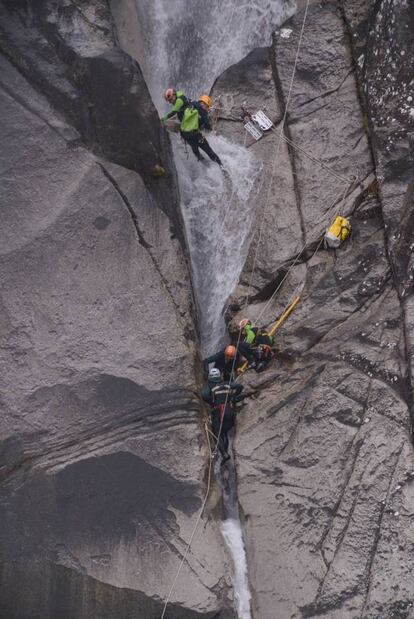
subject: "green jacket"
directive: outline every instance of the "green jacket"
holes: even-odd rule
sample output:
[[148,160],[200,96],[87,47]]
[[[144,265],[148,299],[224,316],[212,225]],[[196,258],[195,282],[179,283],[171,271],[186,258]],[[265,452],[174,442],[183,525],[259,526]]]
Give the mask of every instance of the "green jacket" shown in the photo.
[[257,329],[253,328],[253,326],[251,325],[246,325],[245,330],[245,342],[250,345],[254,343],[256,336]]
[[265,329],[261,329],[252,325],[248,325],[244,328],[245,336],[244,340],[247,344],[251,345],[255,344],[260,345],[264,345],[273,346],[274,339]]
[[188,101],[184,94],[183,90],[178,90],[176,93],[176,101],[174,105],[169,112],[165,114],[162,118],[163,121],[167,120],[172,117],[178,115],[179,120],[182,121],[185,109],[188,104]]
[[199,130],[200,122],[200,118],[199,113],[197,109],[193,107],[187,107],[184,112],[183,118],[181,122],[180,129],[181,132],[193,132]]
[[176,102],[169,112],[162,117],[162,121],[166,121],[176,115],[180,121],[180,132],[191,132],[199,130],[200,122],[199,112],[196,108],[192,106],[182,90],[178,90],[176,93]]

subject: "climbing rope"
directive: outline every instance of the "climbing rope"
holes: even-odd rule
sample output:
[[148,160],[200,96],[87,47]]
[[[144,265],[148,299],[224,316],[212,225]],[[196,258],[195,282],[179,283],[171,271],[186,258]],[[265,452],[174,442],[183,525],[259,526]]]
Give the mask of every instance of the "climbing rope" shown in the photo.
[[[299,152],[300,152],[309,159],[320,166],[337,179],[348,183],[351,179],[351,177],[345,177],[316,157],[307,152],[307,151],[294,142],[283,133],[283,138],[285,142],[289,144],[293,148]],[[273,132],[277,129],[273,126],[270,130]]]
[[[224,411],[226,408],[231,389],[230,388],[231,383],[234,375],[235,366],[238,354],[239,345],[241,337],[242,329],[239,329],[239,333],[237,342],[236,347],[236,353],[233,360],[232,367],[228,384],[229,389],[226,395],[224,406]],[[224,413],[221,417],[221,421],[217,438],[216,447],[214,454],[214,456],[217,452],[223,424],[224,420]]]
[[[185,562],[189,552],[196,532],[203,513],[210,493],[212,475],[212,465],[214,457],[217,454],[218,446],[222,430],[224,418],[224,414],[223,413],[217,438],[209,429],[206,420],[205,425],[205,429],[208,443],[209,455],[209,461],[207,487],[200,511],[197,518],[184,553],[167,596],[160,619],[164,619],[167,607],[184,563]],[[241,330],[240,328],[236,349],[236,354],[234,358],[228,384],[229,388],[225,398],[224,409],[226,408],[231,389],[230,388],[237,358],[238,350],[241,334]],[[211,449],[210,434],[216,439],[216,445],[214,451]]]
[[276,163],[279,153],[286,120],[291,97],[294,80],[302,41],[304,32],[305,26],[310,0],[307,0],[304,13],[295,59],[286,102],[279,135],[275,156],[266,199],[264,204],[259,231],[259,238],[255,250],[252,269],[248,289],[246,296],[246,306],[248,301],[250,291],[256,266],[258,250],[260,245],[265,215],[270,197],[270,193],[272,186],[272,182],[276,167]]
[[170,601],[171,596],[184,563],[185,562],[193,541],[196,532],[203,513],[207,502],[211,486],[212,472],[212,465],[213,457],[212,453],[208,427],[207,426],[207,422],[205,422],[205,429],[208,443],[209,455],[209,463],[208,472],[207,487],[205,495],[195,524],[181,561],[171,586],[166,599],[160,619],[164,619],[167,607]]
[[[307,247],[306,243],[305,243],[291,264],[280,282],[271,296],[268,300],[266,304],[261,310],[256,318],[256,322],[258,322],[268,308],[271,303],[278,292],[294,267],[297,263]],[[335,199],[327,211],[328,215],[335,206],[339,201],[339,205],[337,211],[338,213],[342,207],[349,190],[353,187],[354,181],[352,184],[346,186],[342,196],[342,199],[340,200]],[[323,234],[322,237],[318,243],[310,259],[311,261],[315,255],[320,248],[323,242]],[[302,285],[299,283],[297,289]],[[297,295],[294,293],[293,297]]]
[[[269,201],[274,176],[282,139],[311,160],[319,164],[331,174],[341,181],[349,183],[350,179],[338,173],[297,145],[284,134],[284,130],[293,87],[294,80],[307,17],[310,0],[306,0],[306,4],[291,78],[278,140],[275,157],[273,163],[266,199],[262,210],[258,241],[256,246],[246,299],[247,304],[257,261],[258,250],[260,246],[265,216]],[[182,568],[190,550],[196,532],[207,502],[211,486],[213,459],[217,452],[224,420],[224,413],[221,417],[219,430],[214,451],[211,450],[210,433],[206,421],[205,428],[209,451],[209,462],[207,487],[200,511],[197,518],[185,551],[167,596],[161,617],[164,619],[166,610]],[[290,265],[286,273],[259,315],[258,319],[262,316],[287,278],[289,274],[299,260],[306,248],[306,243]],[[228,384],[229,388],[227,392],[223,410],[225,411],[231,391],[230,387],[237,359],[242,330],[239,329],[236,351]],[[225,212],[223,225],[235,194],[234,189]],[[312,259],[323,243],[323,235],[312,255]],[[346,186],[340,206],[342,205],[349,190]],[[328,210],[328,214],[338,201],[335,200]]]

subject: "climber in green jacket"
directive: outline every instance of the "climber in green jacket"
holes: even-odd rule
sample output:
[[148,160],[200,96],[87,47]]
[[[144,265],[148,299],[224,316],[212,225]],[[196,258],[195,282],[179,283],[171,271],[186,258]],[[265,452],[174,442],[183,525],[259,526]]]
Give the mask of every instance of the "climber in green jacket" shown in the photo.
[[165,92],[164,97],[167,102],[172,104],[173,106],[170,111],[165,114],[162,118],[162,122],[172,118],[173,118],[176,114],[181,123],[183,119],[185,108],[190,104],[190,102],[182,90],[175,90],[169,87]]
[[272,336],[263,328],[254,327],[249,319],[242,319],[239,323],[240,334],[238,348],[240,352],[247,360],[249,364],[249,368],[255,368],[257,372],[262,371],[273,356],[272,346],[274,342]]
[[175,90],[169,87],[165,92],[165,100],[173,105],[170,111],[162,117],[163,122],[176,115],[180,121],[180,132],[181,136],[190,146],[198,161],[205,160],[198,149],[202,149],[209,157],[213,161],[222,167],[222,163],[219,157],[212,149],[204,136],[201,134],[200,129],[211,130],[211,125],[208,116],[208,111],[213,103],[212,99],[207,95],[202,95],[198,101],[189,101],[182,90]]

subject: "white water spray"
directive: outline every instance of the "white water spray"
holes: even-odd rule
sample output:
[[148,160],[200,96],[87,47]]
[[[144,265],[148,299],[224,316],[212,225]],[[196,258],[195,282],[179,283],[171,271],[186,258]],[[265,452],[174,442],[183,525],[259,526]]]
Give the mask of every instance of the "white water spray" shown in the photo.
[[200,313],[200,333],[204,354],[212,353],[221,343],[225,334],[225,326],[223,317],[224,305],[237,283],[242,266],[247,256],[251,225],[254,215],[254,206],[249,199],[251,190],[260,171],[260,167],[249,151],[218,136],[208,137],[213,149],[219,153],[228,174],[224,175],[216,163],[208,161],[198,162],[190,150],[187,160],[183,146],[178,142],[174,144],[182,205],[192,263],[194,286]]
[[[140,64],[153,99],[162,115],[169,107],[163,99],[164,88],[170,86],[183,88],[189,98],[196,98],[203,92],[208,93],[217,77],[227,68],[240,60],[256,47],[270,45],[272,31],[294,13],[296,8],[296,0],[209,0],[110,0],[121,44]],[[195,291],[201,315],[200,329],[203,353],[209,354],[222,344],[225,331],[223,316],[224,304],[236,285],[247,254],[247,246],[253,210],[249,200],[254,178],[259,172],[250,152],[219,137],[206,136],[213,148],[223,161],[231,180],[225,183],[218,167],[212,163],[208,168],[197,163],[191,151],[187,161],[177,136],[172,137],[182,199],[182,207],[190,250]]]
[[[189,96],[198,96],[202,91],[209,92],[214,81],[225,69],[239,61],[255,47],[269,45],[272,31],[295,12],[296,4],[294,0],[208,0],[124,0],[124,9],[119,8],[120,0],[110,0],[116,17],[120,13],[124,23],[136,21],[135,30],[140,33],[141,44],[132,37],[122,39],[122,45],[139,61],[155,104],[162,109],[165,105],[162,96],[166,86],[183,87]],[[132,44],[135,49],[128,49]]]
[[251,596],[249,588],[248,579],[247,561],[240,523],[239,519],[229,519],[224,521],[221,527],[222,533],[232,557],[234,566],[234,590],[236,606],[239,619],[251,619],[251,608],[250,604]]

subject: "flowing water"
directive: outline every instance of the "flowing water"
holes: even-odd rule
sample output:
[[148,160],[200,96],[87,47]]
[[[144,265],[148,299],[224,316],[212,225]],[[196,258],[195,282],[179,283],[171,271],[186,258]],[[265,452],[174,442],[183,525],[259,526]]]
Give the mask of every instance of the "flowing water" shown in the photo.
[[[209,141],[224,163],[228,175],[225,179],[217,165],[213,163],[206,167],[197,163],[192,153],[186,158],[176,139],[174,145],[182,202],[182,209],[189,244],[195,292],[199,310],[202,353],[206,355],[216,351],[224,342],[225,335],[224,312],[226,301],[236,285],[247,255],[253,216],[253,197],[251,193],[254,180],[260,171],[260,166],[245,148],[230,143],[221,137],[208,135]],[[203,92],[208,93],[215,80],[225,69],[241,59],[255,47],[270,44],[272,30],[294,12],[296,5],[292,0],[211,0],[152,0],[144,19],[148,22],[145,56],[143,70],[153,98],[162,113],[167,109],[162,96],[166,86],[182,87],[189,96],[195,98]],[[137,5],[142,6],[144,0],[136,0]]]
[[[116,20],[121,43],[139,62],[153,99],[161,115],[167,110],[162,94],[167,87],[182,88],[191,99],[203,93],[208,94],[216,78],[227,68],[241,59],[256,47],[269,46],[272,31],[297,9],[294,0],[152,0],[121,0],[110,0]],[[247,254],[253,215],[252,203],[254,199],[252,188],[261,168],[249,151],[218,136],[207,138],[224,163],[226,175],[212,162],[198,163],[191,151],[187,155],[179,137],[171,134],[179,180],[183,214],[189,246],[195,292],[200,314],[200,336],[204,355],[215,351],[225,338],[224,307],[237,282]],[[233,559],[235,600],[239,619],[251,619],[250,598],[246,557],[238,511],[236,474],[233,459],[223,468],[216,469],[216,476],[222,487],[225,518],[222,524],[222,533]]]
[[221,526],[221,531],[232,558],[234,568],[233,577],[234,596],[238,617],[240,619],[251,619],[251,597],[248,578],[248,569],[247,560],[239,514],[236,471],[232,446],[233,444],[234,431],[231,431],[229,453],[231,457],[223,466],[220,461],[215,463],[215,476],[222,489],[224,519]]
[[[209,92],[214,81],[225,69],[239,61],[254,48],[269,45],[272,31],[281,23],[294,13],[297,5],[293,0],[204,0],[134,0],[134,13],[130,12],[129,19],[136,19],[144,44],[139,51],[139,60],[155,104],[162,109],[164,105],[162,94],[168,86],[179,86],[185,89],[189,95],[197,96],[203,92]],[[113,6],[121,0],[112,0]]]
[[[270,45],[272,31],[296,10],[295,0],[162,0],[111,0],[121,43],[139,62],[153,99],[161,115],[169,108],[162,97],[166,87],[182,88],[190,98],[196,98],[202,93],[208,93],[217,77],[227,68],[241,59],[256,47]],[[252,204],[254,197],[251,193],[254,179],[260,171],[260,167],[247,150],[215,135],[207,138],[222,160],[229,175],[225,179],[215,163],[207,166],[197,163],[191,151],[187,160],[178,137],[172,136],[182,200],[182,208],[190,251],[195,293],[199,308],[201,344],[203,355],[212,353],[223,341],[225,330],[223,311],[227,299],[234,289],[247,255],[252,219]]]
[[200,318],[200,336],[204,354],[211,354],[223,343],[226,330],[223,316],[226,300],[236,285],[242,265],[247,255],[249,236],[254,212],[250,198],[253,185],[262,167],[248,151],[218,136],[209,136],[209,141],[213,149],[219,153],[226,170],[225,175],[215,162],[198,163],[190,150],[187,160],[183,146],[178,138],[174,146],[182,203],[182,211],[186,227],[193,273],[193,278]]
[[233,581],[237,611],[239,619],[251,619],[251,596],[249,588],[248,577],[247,561],[240,521],[237,517],[237,519],[228,519],[223,522],[221,528],[223,536],[232,556],[234,567],[234,574]]

